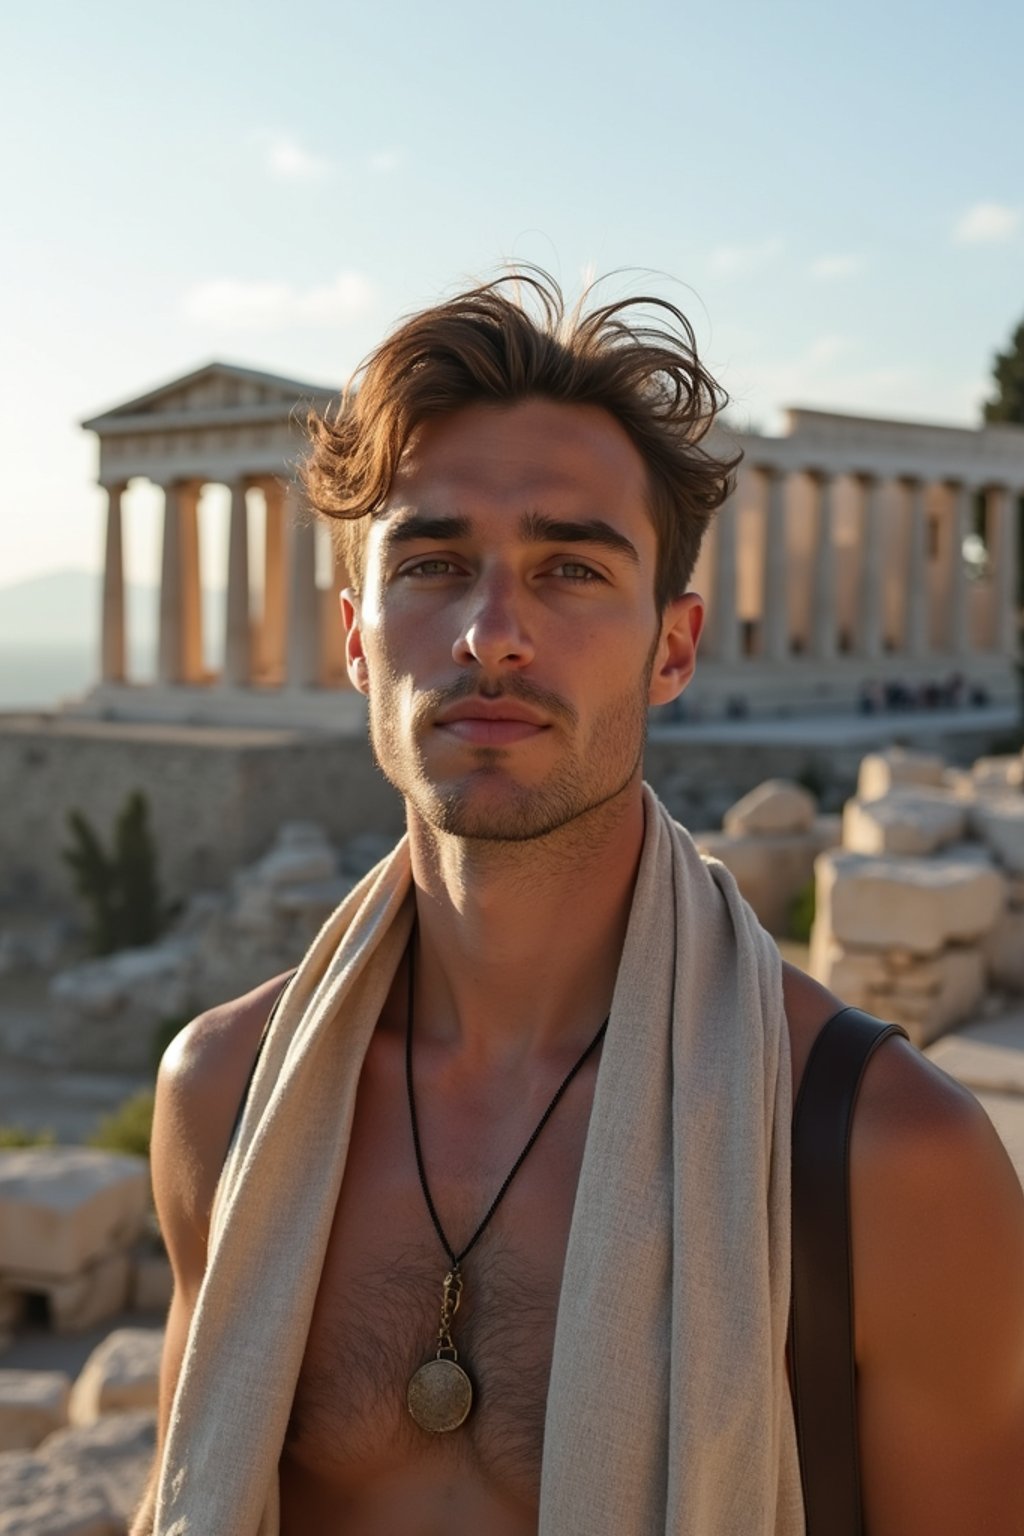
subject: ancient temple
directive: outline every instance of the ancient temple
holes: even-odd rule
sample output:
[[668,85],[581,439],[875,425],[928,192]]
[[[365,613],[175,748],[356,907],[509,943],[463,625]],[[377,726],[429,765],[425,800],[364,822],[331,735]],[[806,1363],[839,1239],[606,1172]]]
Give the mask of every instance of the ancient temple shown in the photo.
[[[1014,697],[1024,459],[1024,427],[990,426],[975,430],[793,408],[780,435],[728,434],[744,455],[735,490],[706,539],[692,585],[708,600],[708,620],[697,677],[685,699],[690,713],[798,714],[855,708],[885,689],[945,689],[951,697],[1007,702]],[[99,439],[99,479],[108,495],[100,680],[79,711],[109,718],[267,725],[335,724],[360,705],[347,689],[330,543],[301,507],[294,471],[304,447],[302,424],[308,406],[322,409],[335,394],[330,388],[220,363],[214,363],[82,423]],[[136,476],[160,485],[164,498],[157,681],[140,686],[127,675],[122,526],[122,494]],[[219,666],[204,665],[198,499],[207,482],[230,487],[226,608]],[[250,582],[252,495],[263,498],[261,585]]]

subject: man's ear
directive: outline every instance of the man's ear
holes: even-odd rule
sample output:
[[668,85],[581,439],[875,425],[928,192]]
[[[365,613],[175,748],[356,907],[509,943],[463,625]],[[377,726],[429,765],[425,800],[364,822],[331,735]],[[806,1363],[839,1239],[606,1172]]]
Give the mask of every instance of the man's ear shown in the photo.
[[648,702],[653,706],[669,703],[678,697],[689,683],[695,669],[697,649],[705,614],[703,599],[693,591],[673,600],[666,606],[661,619],[661,632],[652,670]]
[[345,635],[345,651],[347,672],[353,687],[365,695],[369,693],[368,667],[363,648],[361,625],[361,606],[358,594],[352,588],[346,588],[340,594],[340,606]]

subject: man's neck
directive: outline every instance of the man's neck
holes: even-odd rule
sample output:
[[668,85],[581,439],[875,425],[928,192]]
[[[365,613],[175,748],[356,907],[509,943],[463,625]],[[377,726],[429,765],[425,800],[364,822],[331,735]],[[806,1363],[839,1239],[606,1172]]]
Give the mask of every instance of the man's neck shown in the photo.
[[513,1065],[526,1054],[574,1052],[589,1039],[610,1009],[644,833],[643,804],[638,780],[616,797],[547,836],[518,843],[460,839],[436,832],[410,811],[409,830],[419,929],[416,1008],[418,1032],[455,1047],[468,1063]]

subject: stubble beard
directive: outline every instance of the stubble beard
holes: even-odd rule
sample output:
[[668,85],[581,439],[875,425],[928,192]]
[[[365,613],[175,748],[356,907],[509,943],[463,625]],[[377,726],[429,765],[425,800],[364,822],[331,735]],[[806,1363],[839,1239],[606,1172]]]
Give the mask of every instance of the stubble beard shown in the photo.
[[[649,655],[640,684],[601,710],[586,742],[578,742],[546,780],[532,785],[518,784],[507,768],[511,753],[502,748],[478,747],[473,750],[473,765],[458,779],[439,784],[430,777],[416,744],[420,736],[415,727],[404,736],[397,723],[398,710],[389,707],[388,691],[370,694],[370,738],[379,768],[406,801],[410,811],[438,834],[469,842],[518,844],[551,837],[617,800],[634,780],[641,765],[646,744],[649,683],[656,645]],[[517,677],[492,696],[505,696],[540,705],[554,717],[553,729],[566,731],[572,741],[579,722],[575,711],[558,698]],[[453,690],[424,697],[416,716],[430,721],[443,706],[477,691],[477,684],[470,679]]]

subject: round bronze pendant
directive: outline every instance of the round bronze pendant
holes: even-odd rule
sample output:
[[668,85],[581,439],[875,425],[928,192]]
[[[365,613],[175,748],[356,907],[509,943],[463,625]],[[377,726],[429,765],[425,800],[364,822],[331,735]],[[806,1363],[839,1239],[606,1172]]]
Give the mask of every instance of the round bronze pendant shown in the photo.
[[448,1432],[459,1427],[466,1419],[472,1406],[473,1390],[471,1381],[464,1369],[453,1360],[441,1357],[429,1360],[416,1371],[409,1381],[407,1392],[407,1406],[412,1417],[421,1428],[432,1433]]

